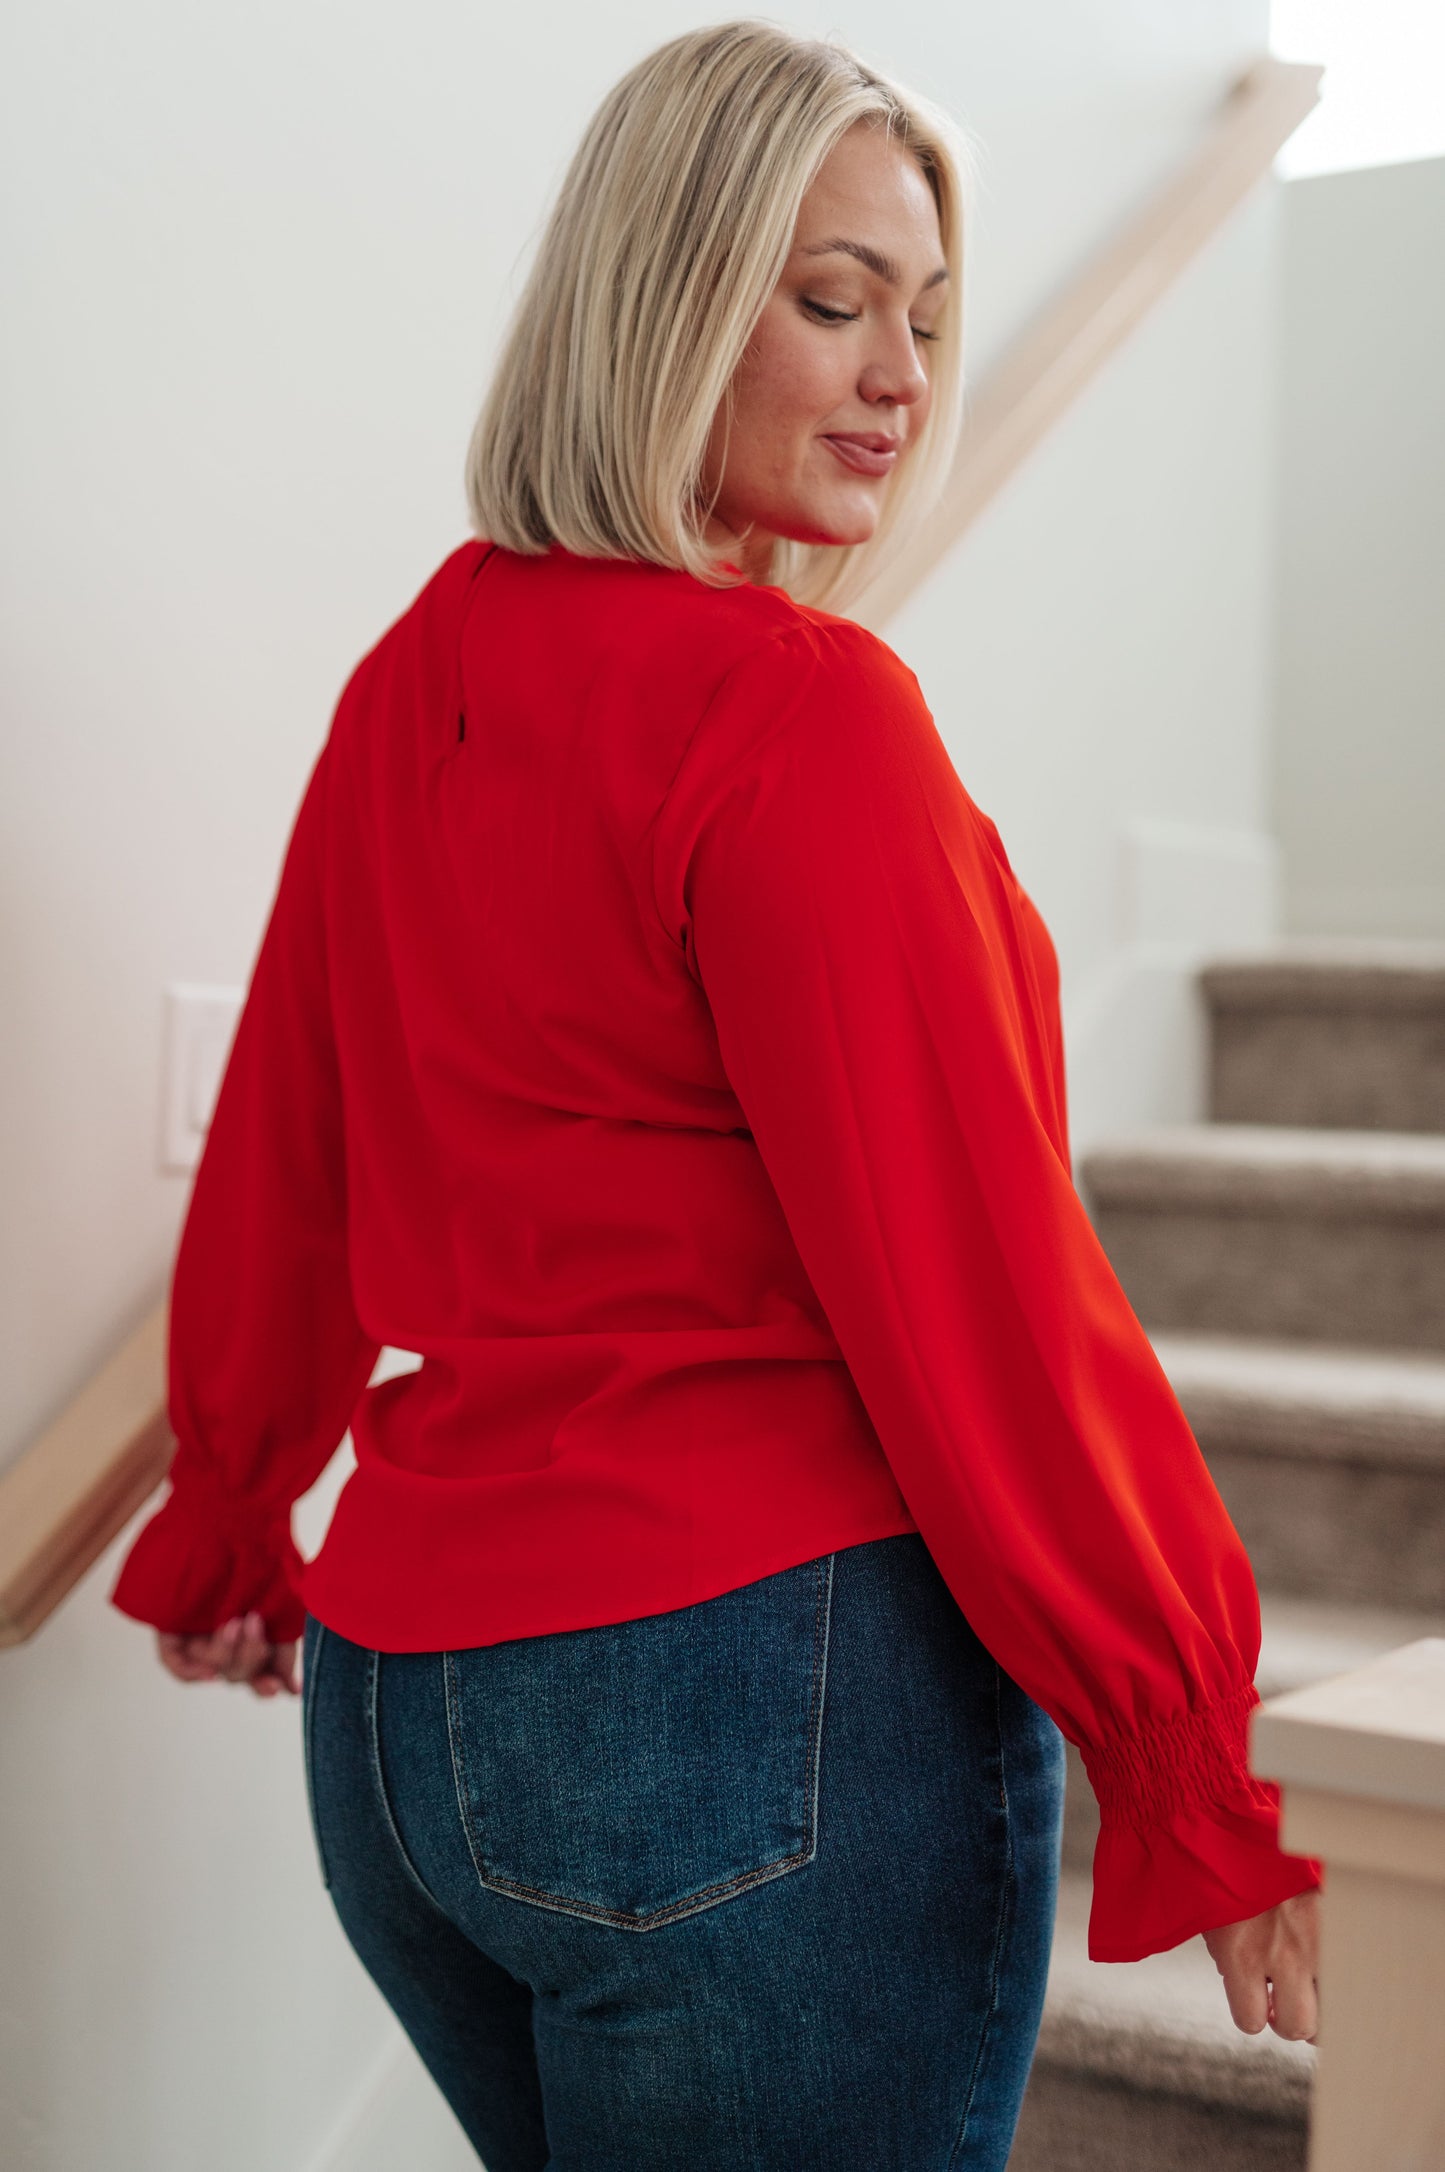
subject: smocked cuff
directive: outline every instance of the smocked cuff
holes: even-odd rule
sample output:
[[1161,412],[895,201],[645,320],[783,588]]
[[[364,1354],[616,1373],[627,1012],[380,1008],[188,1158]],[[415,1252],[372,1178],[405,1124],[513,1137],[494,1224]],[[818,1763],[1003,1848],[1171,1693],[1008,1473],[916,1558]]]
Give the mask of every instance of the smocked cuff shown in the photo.
[[132,1618],[172,1633],[206,1635],[253,1609],[261,1615],[269,1640],[279,1643],[301,1638],[306,1611],[298,1589],[304,1563],[291,1535],[289,1507],[248,1503],[223,1495],[218,1488],[189,1482],[172,1493],[134,1538],[110,1595],[110,1603]]
[[1262,1787],[1249,1773],[1247,1755],[1247,1717],[1260,1697],[1251,1682],[1222,1699],[1134,1735],[1119,1736],[1101,1745],[1084,1747],[1081,1754],[1098,1803],[1102,1826],[1149,1827],[1196,1805],[1222,1799],[1241,1782],[1256,1790]]
[[1256,1779],[1247,1768],[1248,1716],[1260,1699],[1255,1685],[1249,1683],[1222,1700],[1140,1734],[1081,1749],[1100,1808],[1100,1831],[1095,1850],[1088,1951],[1094,1961],[1131,1961],[1170,1948],[1203,1930],[1246,1919],[1322,1882],[1318,1860],[1284,1853],[1278,1843],[1279,1792],[1277,1784]]

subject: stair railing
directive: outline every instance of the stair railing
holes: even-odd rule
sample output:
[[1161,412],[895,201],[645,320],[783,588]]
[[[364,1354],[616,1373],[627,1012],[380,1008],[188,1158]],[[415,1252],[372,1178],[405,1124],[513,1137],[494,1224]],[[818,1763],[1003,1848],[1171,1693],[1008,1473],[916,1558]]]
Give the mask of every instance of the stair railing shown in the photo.
[[1250,1769],[1281,1784],[1281,1843],[1289,1851],[1322,1861],[1319,2057],[1311,2114],[1309,2172],[1418,2172],[1445,2165],[1445,1638],[1429,1637],[1407,1644],[1345,1674],[1265,1701],[1252,1715]]

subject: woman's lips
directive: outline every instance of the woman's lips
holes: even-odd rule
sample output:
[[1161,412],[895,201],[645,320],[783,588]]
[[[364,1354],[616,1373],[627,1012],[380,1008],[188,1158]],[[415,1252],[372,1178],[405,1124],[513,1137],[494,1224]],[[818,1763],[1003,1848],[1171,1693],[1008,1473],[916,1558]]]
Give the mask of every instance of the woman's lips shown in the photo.
[[876,476],[888,474],[896,462],[898,455],[897,446],[886,450],[874,449],[847,438],[825,434],[823,438],[843,464],[856,472]]

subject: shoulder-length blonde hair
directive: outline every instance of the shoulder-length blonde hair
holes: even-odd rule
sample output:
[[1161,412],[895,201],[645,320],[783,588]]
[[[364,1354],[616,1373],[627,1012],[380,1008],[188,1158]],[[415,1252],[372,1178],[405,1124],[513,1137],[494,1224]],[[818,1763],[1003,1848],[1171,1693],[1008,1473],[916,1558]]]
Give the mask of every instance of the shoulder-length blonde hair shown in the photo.
[[802,37],[772,24],[744,19],[694,31],[663,44],[620,80],[595,113],[571,162],[510,325],[466,458],[466,493],[476,532],[518,552],[540,554],[555,542],[577,555],[646,559],[727,585],[702,537],[709,514],[700,478],[711,427],[754,327],[785,266],[802,198],[828,151],[858,121],[881,126],[915,156],[935,198],[951,294],[930,353],[931,414],[888,494],[874,537],[852,547],[779,543],[770,577],[801,602],[824,608],[859,593],[945,482],[962,416],[962,235],[977,173],[971,140],[940,110],[872,70],[839,42]]

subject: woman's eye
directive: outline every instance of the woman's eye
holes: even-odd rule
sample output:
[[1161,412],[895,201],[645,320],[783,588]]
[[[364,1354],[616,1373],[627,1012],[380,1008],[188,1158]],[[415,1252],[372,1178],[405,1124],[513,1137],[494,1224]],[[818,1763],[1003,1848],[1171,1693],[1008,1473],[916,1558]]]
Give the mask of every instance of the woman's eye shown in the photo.
[[[802,298],[802,307],[820,321],[830,323],[857,322],[861,312],[849,312],[833,308],[807,298]],[[916,338],[928,341],[935,341],[942,337],[940,333],[913,326],[912,330]]]

